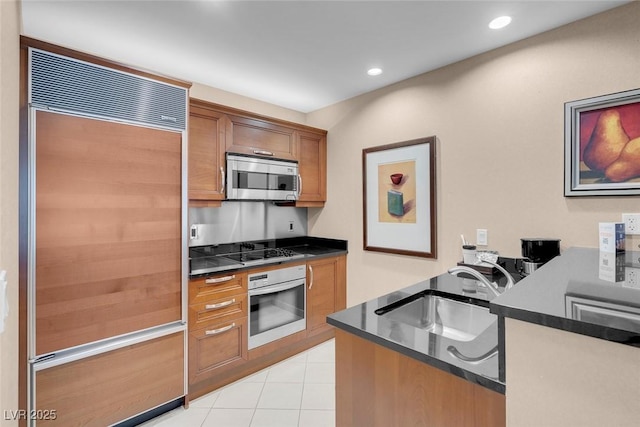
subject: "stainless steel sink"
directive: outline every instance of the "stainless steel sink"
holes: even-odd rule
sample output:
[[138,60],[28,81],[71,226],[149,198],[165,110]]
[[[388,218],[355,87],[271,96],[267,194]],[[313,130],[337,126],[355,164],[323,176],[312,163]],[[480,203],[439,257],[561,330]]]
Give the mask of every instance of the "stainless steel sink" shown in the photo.
[[375,311],[384,318],[413,326],[447,338],[459,341],[471,341],[477,337],[497,320],[497,316],[490,313],[488,308],[467,303],[432,294],[421,295],[417,299],[407,298],[407,304],[396,303]]

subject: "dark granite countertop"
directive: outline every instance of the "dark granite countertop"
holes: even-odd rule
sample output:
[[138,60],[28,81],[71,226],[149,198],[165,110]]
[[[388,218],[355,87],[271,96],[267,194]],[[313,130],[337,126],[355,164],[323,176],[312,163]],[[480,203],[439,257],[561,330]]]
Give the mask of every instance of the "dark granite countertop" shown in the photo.
[[[205,277],[218,274],[225,272],[240,271],[278,264],[285,264],[295,262],[305,262],[312,259],[316,259],[326,257],[343,255],[348,253],[348,242],[344,240],[307,236],[282,239],[273,239],[261,241],[223,244],[214,247],[210,246],[206,248],[211,253],[210,260],[214,261],[217,268],[213,271],[197,274],[189,274],[190,279]],[[267,260],[259,264],[243,265],[242,263],[228,260],[225,255],[242,250],[246,245],[256,246],[260,248],[287,249],[301,256],[291,257],[290,259],[271,262]],[[198,250],[198,246],[189,250]]]
[[492,313],[502,316],[628,345],[640,347],[640,252],[629,252],[618,255],[601,253],[598,249],[582,248],[570,248],[518,283],[515,287],[491,302],[490,307]]
[[327,322],[340,329],[393,350],[500,393],[505,394],[505,383],[499,380],[499,359],[496,355],[478,364],[473,364],[459,360],[449,353],[448,348],[453,345],[461,354],[470,357],[478,357],[494,350],[498,345],[498,319],[473,340],[467,341],[454,340],[405,323],[395,321],[375,313],[376,310],[397,301],[419,293],[451,295],[455,299],[465,302],[472,302],[476,305],[488,307],[493,295],[486,289],[477,287],[478,281],[444,274],[333,314],[327,317]]

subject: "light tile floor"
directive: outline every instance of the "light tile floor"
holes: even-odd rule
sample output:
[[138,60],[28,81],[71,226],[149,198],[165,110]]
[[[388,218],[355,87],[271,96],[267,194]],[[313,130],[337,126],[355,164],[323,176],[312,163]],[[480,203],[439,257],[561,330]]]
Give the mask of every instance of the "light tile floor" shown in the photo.
[[141,425],[145,427],[320,427],[335,427],[335,340],[330,340],[272,366],[190,402],[189,409],[178,408]]

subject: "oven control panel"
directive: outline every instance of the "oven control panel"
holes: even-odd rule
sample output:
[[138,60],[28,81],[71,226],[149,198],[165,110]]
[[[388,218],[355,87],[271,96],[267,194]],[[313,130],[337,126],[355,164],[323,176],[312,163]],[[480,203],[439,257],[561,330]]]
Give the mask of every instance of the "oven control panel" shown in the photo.
[[262,272],[255,273],[248,275],[248,289],[255,289],[271,285],[274,285],[301,279],[306,279],[306,265],[299,265],[297,266],[289,267]]

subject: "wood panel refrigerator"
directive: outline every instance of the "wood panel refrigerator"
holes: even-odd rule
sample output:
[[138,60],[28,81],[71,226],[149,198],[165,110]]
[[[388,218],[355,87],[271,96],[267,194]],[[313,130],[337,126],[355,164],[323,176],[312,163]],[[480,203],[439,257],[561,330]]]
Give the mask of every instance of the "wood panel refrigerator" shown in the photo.
[[27,379],[28,425],[72,426],[134,424],[155,409],[178,404],[186,393],[186,330],[185,292],[187,280],[186,251],[186,141],[187,93],[186,88],[30,47],[28,51],[28,127],[27,348],[28,368]]

